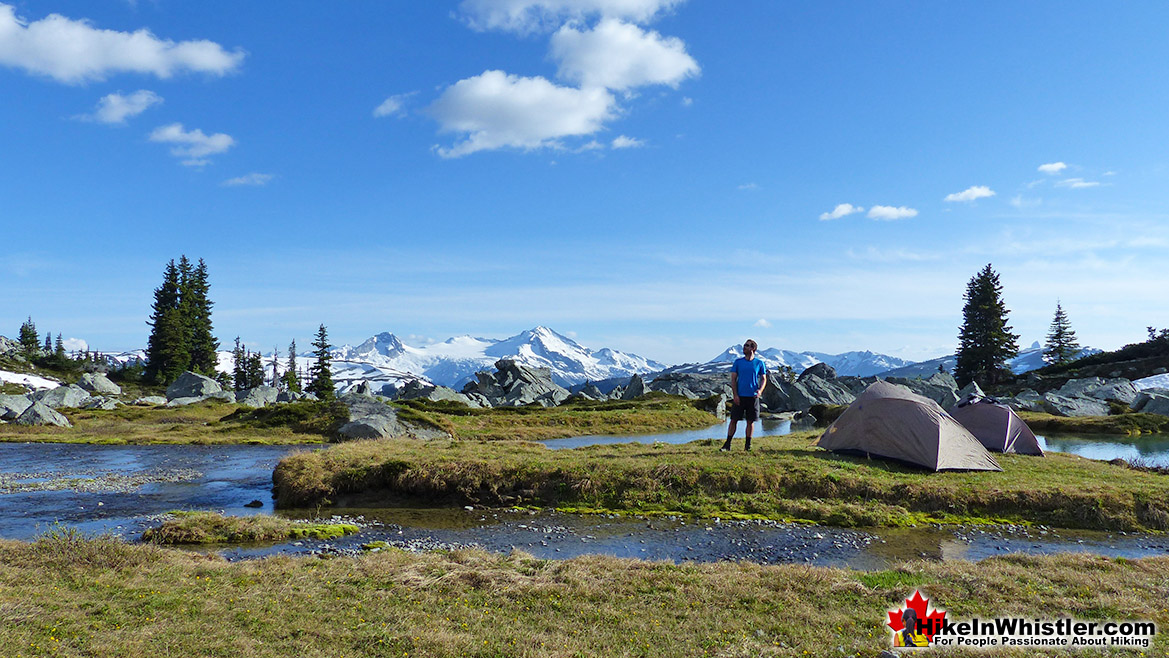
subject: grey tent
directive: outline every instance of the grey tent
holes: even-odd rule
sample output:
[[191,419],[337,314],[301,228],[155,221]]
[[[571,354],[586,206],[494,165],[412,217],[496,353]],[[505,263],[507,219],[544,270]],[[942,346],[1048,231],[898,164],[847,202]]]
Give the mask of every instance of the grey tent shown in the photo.
[[878,380],[869,386],[822,435],[816,445],[832,451],[864,454],[894,459],[933,470],[1003,470],[977,439],[951,417],[934,401],[916,394],[901,386]]
[[1021,418],[1009,407],[990,399],[973,395],[968,397],[949,411],[950,415],[959,422],[988,449],[997,452],[1044,456],[1043,451],[1035,435]]

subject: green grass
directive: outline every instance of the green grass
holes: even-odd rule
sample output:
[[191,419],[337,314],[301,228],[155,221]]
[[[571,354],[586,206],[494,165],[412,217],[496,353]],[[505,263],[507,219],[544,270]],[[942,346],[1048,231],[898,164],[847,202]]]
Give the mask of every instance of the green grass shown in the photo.
[[[0,425],[0,441],[30,441],[102,444],[284,444],[323,443],[326,437],[315,431],[311,418],[302,425],[291,422],[283,426],[277,425],[265,426],[263,422],[248,417],[251,410],[220,401],[208,401],[176,408],[158,407],[124,406],[111,410],[60,410],[75,427]],[[294,403],[283,407],[294,408]],[[286,413],[295,414],[292,408]]]
[[[58,533],[30,543],[0,541],[0,644],[4,656],[87,656],[96,658],[132,656],[296,657],[307,658],[454,656],[537,658],[699,656],[794,658],[840,656],[875,658],[891,644],[885,615],[918,588],[953,618],[1004,616],[1150,620],[1169,625],[1165,588],[1169,578],[1169,557],[1120,562],[1090,555],[1008,556],[979,562],[911,562],[877,574],[798,565],[764,566],[747,563],[679,564],[589,556],[563,561],[540,560],[522,553],[495,555],[476,550],[420,554],[385,549],[356,559],[275,558],[231,563],[218,557]],[[1019,649],[945,655],[1019,658],[1033,654]],[[1138,652],[1044,652],[1042,656],[1139,656]],[[1163,631],[1146,655],[1165,655],[1169,645]]]
[[278,506],[299,507],[339,503],[367,504],[406,499],[432,504],[502,506],[533,506],[643,514],[683,514],[707,517],[796,520],[843,526],[906,526],[925,523],[1036,523],[1068,528],[1161,531],[1169,529],[1169,477],[1059,453],[1042,458],[996,454],[1004,472],[926,472],[882,460],[836,455],[813,447],[814,432],[756,439],[753,452],[718,453],[719,439],[680,445],[652,444],[603,445],[569,450],[550,450],[539,444],[520,442],[433,441],[425,444],[404,440],[354,442],[285,458],[273,472]]
[[340,523],[300,522],[273,516],[261,515],[242,517],[232,517],[210,512],[172,512],[172,517],[156,528],[149,529],[142,535],[142,540],[150,543],[176,545],[272,542],[299,538],[332,539],[359,531],[357,525]]
[[1019,415],[1033,431],[1039,433],[1050,432],[1076,434],[1080,433],[1125,435],[1129,436],[1169,432],[1169,416],[1144,413],[1125,413],[1117,415],[1080,417],[1063,417],[1045,413],[1021,411]]
[[632,401],[579,401],[551,408],[537,406],[476,409],[458,403],[414,400],[395,403],[404,419],[441,429],[460,439],[505,440],[542,440],[592,434],[617,434],[626,435],[656,433],[705,428],[717,422],[713,415],[702,410],[705,400],[694,401],[657,392]]

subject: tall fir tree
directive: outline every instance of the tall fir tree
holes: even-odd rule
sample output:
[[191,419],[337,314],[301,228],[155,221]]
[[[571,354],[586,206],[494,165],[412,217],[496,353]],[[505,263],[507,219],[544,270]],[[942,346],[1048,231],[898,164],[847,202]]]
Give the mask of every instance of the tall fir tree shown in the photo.
[[170,384],[190,365],[188,329],[181,307],[181,274],[173,259],[165,266],[163,284],[154,291],[155,300],[152,306],[152,315],[148,323],[152,328],[147,347],[147,363],[145,375],[148,380],[160,384]]
[[246,353],[242,345],[239,337],[237,335],[232,353],[233,361],[233,386],[236,391],[247,390],[247,374]]
[[1071,328],[1071,324],[1062,308],[1061,303],[1057,299],[1057,307],[1045,343],[1043,354],[1043,358],[1046,363],[1052,365],[1060,365],[1069,363],[1076,358],[1081,348],[1076,339],[1075,333]]
[[310,382],[307,388],[308,392],[315,394],[320,400],[331,400],[335,398],[335,391],[331,373],[331,356],[329,352],[329,342],[325,325],[321,324],[318,331],[317,336],[312,345],[314,349],[315,362],[310,368]]
[[1017,335],[1011,332],[1011,328],[1007,323],[1009,313],[1001,298],[1002,287],[997,274],[989,264],[969,280],[964,297],[963,321],[959,336],[959,344],[954,376],[961,387],[973,381],[983,385],[996,384],[1010,377],[1011,373],[1005,362],[1018,354]]
[[216,371],[219,344],[213,333],[213,327],[211,317],[211,308],[213,304],[209,298],[209,287],[207,267],[203,259],[199,259],[197,266],[190,268],[183,297],[189,338],[190,363],[189,370],[212,377]]
[[55,344],[54,353],[58,360],[63,360],[66,356],[66,352],[63,343],[62,334],[58,333],[56,339]]
[[246,388],[249,389],[264,385],[264,368],[261,354],[258,352],[248,354],[246,358]]
[[46,356],[52,354],[53,349],[51,332],[46,331],[44,339],[44,343],[42,349],[43,352]]
[[35,325],[30,316],[25,323],[22,323],[19,333],[19,342],[27,356],[33,356],[40,347],[39,336]]
[[301,392],[301,383],[297,371],[296,348],[295,340],[292,340],[289,346],[288,353],[288,360],[285,372],[282,377],[282,382],[287,391],[294,392]]

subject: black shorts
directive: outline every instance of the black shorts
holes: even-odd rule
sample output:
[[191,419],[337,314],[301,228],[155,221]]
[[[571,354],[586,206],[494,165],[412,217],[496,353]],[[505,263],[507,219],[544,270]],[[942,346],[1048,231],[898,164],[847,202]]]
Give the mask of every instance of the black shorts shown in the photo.
[[732,405],[731,414],[731,421],[747,420],[749,422],[754,422],[759,419],[760,411],[760,401],[758,397],[739,397],[740,403]]

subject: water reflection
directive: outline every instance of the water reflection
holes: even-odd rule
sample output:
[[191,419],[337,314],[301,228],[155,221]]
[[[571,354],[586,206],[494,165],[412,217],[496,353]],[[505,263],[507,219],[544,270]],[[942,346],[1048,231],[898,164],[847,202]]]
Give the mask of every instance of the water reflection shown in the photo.
[[1088,435],[1049,435],[1037,437],[1043,450],[1075,454],[1086,458],[1107,461],[1119,458],[1149,466],[1169,467],[1169,435],[1149,435],[1138,437],[1127,437]]

